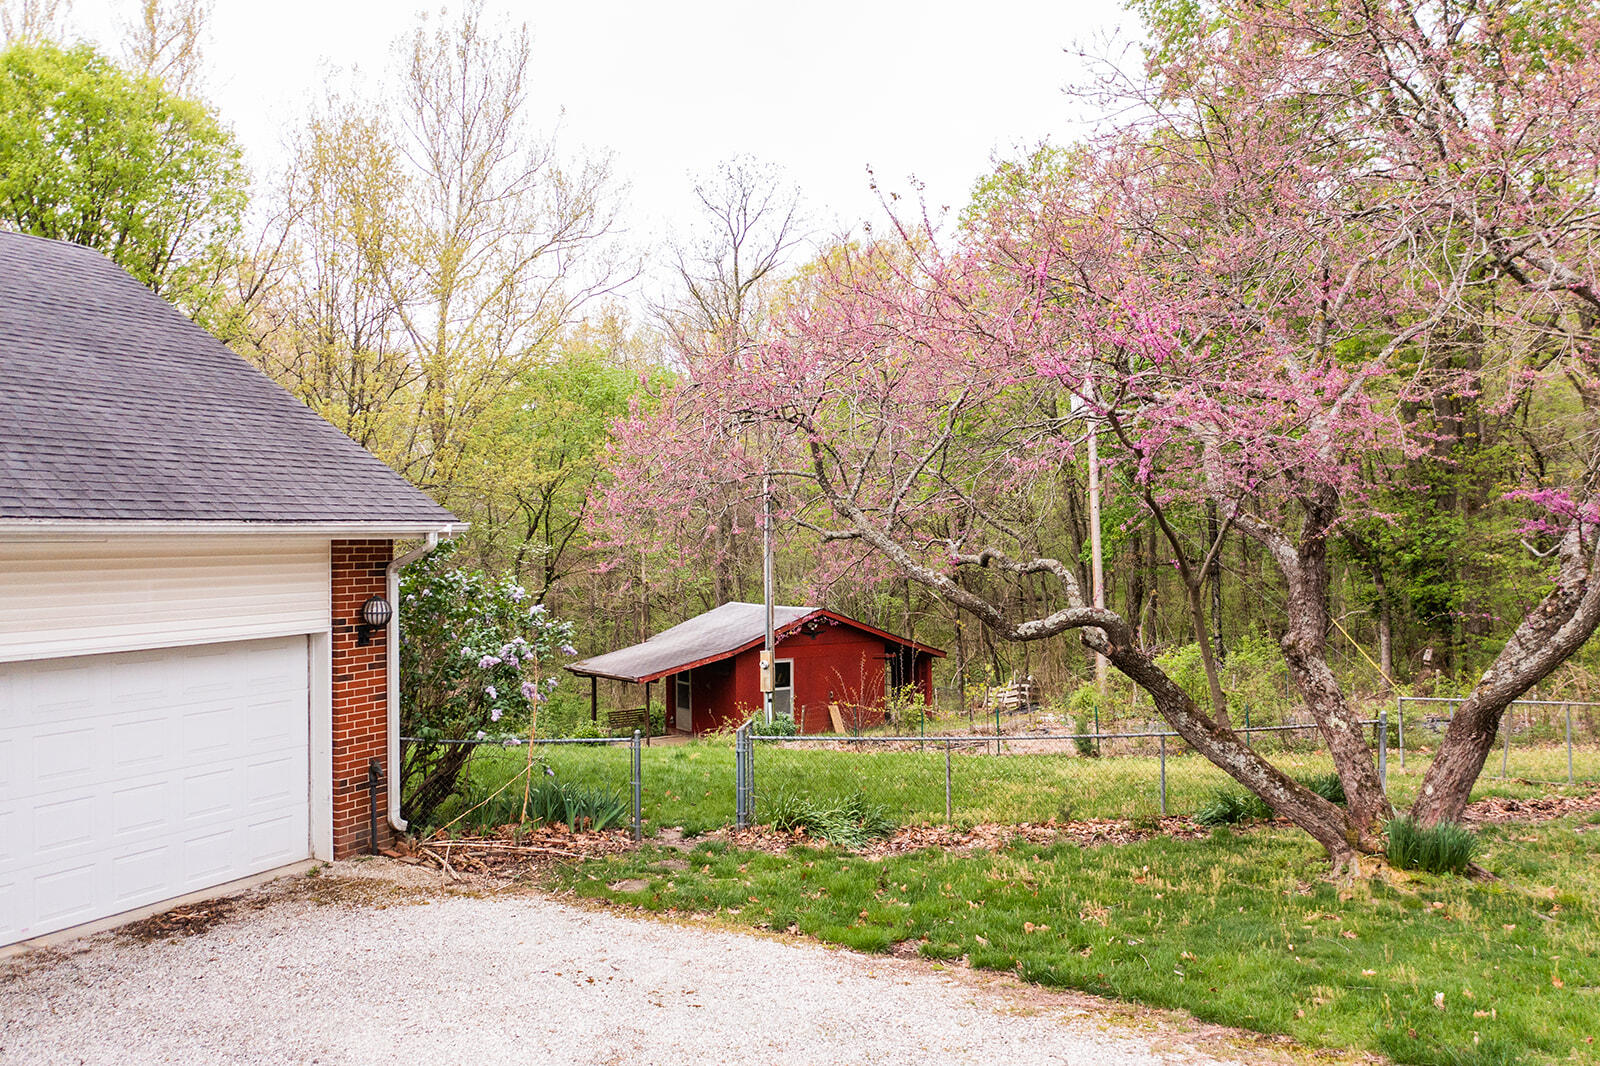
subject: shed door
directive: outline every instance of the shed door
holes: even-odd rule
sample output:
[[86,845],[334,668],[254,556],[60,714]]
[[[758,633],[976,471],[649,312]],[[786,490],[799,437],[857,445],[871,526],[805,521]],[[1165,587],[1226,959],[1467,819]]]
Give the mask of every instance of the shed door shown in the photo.
[[793,660],[785,659],[775,661],[774,688],[772,703],[773,717],[794,720],[794,693]]
[[686,733],[692,732],[692,700],[691,671],[685,671],[675,675],[675,696],[675,726],[678,731]]
[[309,667],[307,638],[299,637],[0,664],[0,944],[22,940],[196,891],[309,857]]

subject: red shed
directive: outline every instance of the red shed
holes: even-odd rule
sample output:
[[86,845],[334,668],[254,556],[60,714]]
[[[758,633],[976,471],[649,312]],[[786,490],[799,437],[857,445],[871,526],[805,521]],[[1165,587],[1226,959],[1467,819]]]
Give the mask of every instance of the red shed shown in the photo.
[[[848,729],[883,723],[886,691],[914,684],[930,706],[933,698],[931,663],[944,652],[841,615],[814,607],[778,606],[774,609],[777,670],[774,713],[792,712],[803,733],[833,732],[830,706]],[[700,733],[742,722],[760,708],[759,658],[765,635],[765,610],[762,604],[731,602],[673,627],[637,645],[571,664],[566,668],[578,675],[646,685],[663,680],[669,731]]]

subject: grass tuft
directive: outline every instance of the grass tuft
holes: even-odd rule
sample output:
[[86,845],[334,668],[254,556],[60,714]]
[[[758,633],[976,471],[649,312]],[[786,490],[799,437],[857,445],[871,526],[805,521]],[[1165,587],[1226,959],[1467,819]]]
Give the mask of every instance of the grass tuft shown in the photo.
[[871,802],[859,789],[842,801],[832,802],[811,801],[789,793],[779,793],[762,801],[763,813],[771,827],[783,831],[803,830],[809,835],[848,849],[859,848],[873,840],[890,835],[898,826],[884,805]]
[[1421,827],[1406,816],[1389,822],[1387,828],[1387,857],[1391,865],[1406,869],[1418,869],[1433,873],[1464,873],[1471,862],[1479,843],[1476,835],[1458,824],[1443,822],[1431,827]]
[[[1274,815],[1266,802],[1258,796],[1236,788],[1223,787],[1214,790],[1211,799],[1196,812],[1195,820],[1203,825],[1214,827],[1237,824],[1245,821],[1269,819]],[[1333,803],[1342,804],[1346,801],[1342,783],[1336,773],[1323,773],[1297,778],[1299,782],[1311,791]]]
[[[529,819],[546,824],[564,824],[574,830],[604,830],[629,823],[631,806],[620,793],[557,780],[546,776],[537,779],[529,790],[527,812]],[[521,822],[524,789],[514,783],[468,813],[463,820],[463,824],[480,831],[492,831],[502,826]],[[469,804],[477,804],[481,796],[469,797]]]

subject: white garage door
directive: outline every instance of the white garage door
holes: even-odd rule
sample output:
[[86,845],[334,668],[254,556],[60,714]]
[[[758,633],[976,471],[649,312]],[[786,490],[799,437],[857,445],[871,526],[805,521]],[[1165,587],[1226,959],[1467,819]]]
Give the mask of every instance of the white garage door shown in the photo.
[[307,638],[289,638],[27,662],[0,663],[0,944],[13,942],[191,892],[309,857],[309,699]]

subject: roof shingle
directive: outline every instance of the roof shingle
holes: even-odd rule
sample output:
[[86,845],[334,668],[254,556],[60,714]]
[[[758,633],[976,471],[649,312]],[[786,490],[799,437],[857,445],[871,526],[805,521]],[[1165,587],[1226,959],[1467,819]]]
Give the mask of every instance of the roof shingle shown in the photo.
[[81,246],[14,233],[0,233],[0,518],[91,520],[453,524],[455,517],[99,253]]

